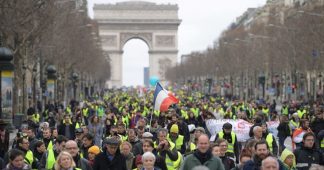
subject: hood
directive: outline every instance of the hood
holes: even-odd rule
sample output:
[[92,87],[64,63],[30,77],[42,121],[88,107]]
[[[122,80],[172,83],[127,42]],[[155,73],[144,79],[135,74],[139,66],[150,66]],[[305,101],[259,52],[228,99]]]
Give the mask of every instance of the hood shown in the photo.
[[284,149],[281,155],[280,160],[281,160],[283,164],[285,164],[285,166],[288,166],[284,163],[284,162],[286,158],[290,155],[293,155],[294,159],[293,160],[293,166],[295,169],[296,165],[296,160],[295,156],[291,151],[286,148],[287,149]]

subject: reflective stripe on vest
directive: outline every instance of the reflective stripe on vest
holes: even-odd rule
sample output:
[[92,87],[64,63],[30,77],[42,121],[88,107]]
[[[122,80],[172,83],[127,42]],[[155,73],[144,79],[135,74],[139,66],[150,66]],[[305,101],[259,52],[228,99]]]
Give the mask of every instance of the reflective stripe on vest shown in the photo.
[[33,153],[31,150],[28,150],[26,154],[24,160],[26,161],[24,162],[30,165],[32,165],[34,160]]
[[172,161],[166,154],[166,158],[165,162],[166,160],[167,169],[170,170],[178,170],[180,167],[182,160],[182,156],[180,152],[177,152],[178,156],[178,159],[176,161]]
[[324,148],[324,138],[323,140],[322,138],[320,147],[323,148]]
[[47,170],[49,170],[53,169],[56,159],[55,161],[55,157],[53,149],[49,149],[51,150],[48,150],[47,161],[46,162],[46,166],[45,166]]
[[[230,144],[228,141],[228,147],[227,152],[229,152],[234,153],[234,149],[235,139],[235,133],[233,132],[231,132],[232,141]],[[225,138],[224,137],[224,132],[222,131],[218,133],[218,137],[221,139]]]
[[266,141],[270,149],[270,152],[273,153],[273,148],[272,144],[273,142],[273,138],[272,134],[269,133],[266,137]]

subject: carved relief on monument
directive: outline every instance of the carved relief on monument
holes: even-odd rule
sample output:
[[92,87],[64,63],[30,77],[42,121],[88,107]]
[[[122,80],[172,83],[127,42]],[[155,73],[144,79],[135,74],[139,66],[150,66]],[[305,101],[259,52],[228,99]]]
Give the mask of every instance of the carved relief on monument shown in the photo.
[[137,38],[141,39],[145,41],[150,48],[152,45],[152,33],[137,33],[128,32],[124,33],[120,33],[120,39],[121,49],[123,45],[129,40],[133,38]]
[[158,64],[159,62],[159,71],[160,79],[163,80],[165,79],[165,74],[168,69],[168,68],[172,67],[172,62],[169,58],[165,58],[163,59],[159,59]]
[[102,44],[106,46],[113,47],[117,47],[117,36],[115,35],[104,35],[106,36],[102,36]]
[[174,47],[175,45],[175,37],[172,35],[158,35],[154,38],[156,38],[155,41],[155,45],[161,47]]

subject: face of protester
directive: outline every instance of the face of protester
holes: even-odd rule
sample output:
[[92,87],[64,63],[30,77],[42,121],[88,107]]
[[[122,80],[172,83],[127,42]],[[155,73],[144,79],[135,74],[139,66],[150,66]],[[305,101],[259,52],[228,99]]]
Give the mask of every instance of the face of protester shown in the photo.
[[83,131],[83,134],[88,134],[89,131],[87,127],[85,126],[82,127]]
[[69,116],[65,116],[64,119],[65,124],[69,124],[70,122],[70,117]]
[[69,156],[66,155],[62,155],[59,163],[61,167],[65,169],[69,169],[72,165],[72,161]]
[[194,134],[195,139],[198,139],[199,137],[202,133],[200,130],[196,130],[195,129]]
[[62,144],[56,143],[55,146],[57,147],[55,147],[58,152],[60,152],[64,150],[65,148],[65,142],[60,143]]
[[251,160],[251,157],[246,156],[242,156],[244,157],[241,157],[240,162],[241,165],[244,165],[247,161]]
[[136,135],[134,131],[132,130],[133,131],[129,131],[128,134],[128,141],[132,142],[135,141],[136,137]]
[[175,133],[171,132],[170,134],[170,138],[173,139],[177,139],[178,137],[178,133]]
[[160,132],[158,136],[159,141],[162,141],[166,139],[167,134],[164,132]]
[[13,160],[10,161],[13,166],[17,168],[23,168],[24,164],[24,157],[21,155],[18,156]]
[[58,132],[56,128],[55,130],[54,128],[52,136],[55,138],[58,136]]
[[82,140],[84,147],[90,147],[92,145],[93,141],[88,139],[89,138],[84,137],[86,138],[83,138]]
[[88,155],[88,160],[90,160],[90,161],[94,160],[96,155],[93,153],[89,152]]
[[309,127],[310,122],[309,121],[305,121],[304,124],[304,128],[306,129],[310,128]]
[[284,161],[284,163],[290,167],[294,166],[293,165],[294,160],[293,162],[294,158],[294,156],[293,155],[289,155],[289,157],[288,155]]
[[123,126],[118,126],[118,133],[120,133],[120,134],[125,132],[125,127]]
[[212,154],[215,156],[220,156],[220,147],[218,146],[214,146],[212,149]]
[[210,146],[209,139],[206,135],[201,135],[198,139],[197,146],[198,150],[202,153],[206,153],[209,149]]
[[99,121],[99,119],[96,115],[93,119],[94,124],[95,123],[98,123]]
[[116,145],[112,145],[108,144],[106,145],[107,149],[107,152],[111,155],[115,155],[118,148],[118,146]]
[[129,145],[125,144],[124,145],[123,144],[121,148],[121,152],[124,156],[128,156],[131,151],[131,149]]
[[23,138],[22,143],[19,144],[20,147],[27,151],[28,149],[29,151],[29,144],[30,144],[27,138]]
[[27,129],[27,134],[29,138],[34,138],[35,136],[34,132],[33,131],[29,129],[28,131]]
[[258,129],[254,132],[254,136],[257,138],[262,138],[262,128],[256,128]]
[[147,142],[144,142],[143,145],[143,150],[144,154],[146,152],[152,152],[153,151],[153,147]]
[[65,146],[65,150],[70,153],[72,157],[74,157],[78,155],[79,149],[76,142],[70,142],[70,141],[66,143]]
[[308,136],[304,139],[306,140],[303,140],[304,146],[307,148],[312,148],[314,144],[314,137],[312,136]]
[[49,129],[47,129],[43,131],[43,137],[46,139],[50,139],[51,135],[51,133]]
[[44,153],[46,150],[45,144],[43,144],[39,147],[37,147],[37,151],[40,153]]
[[223,142],[219,144],[220,149],[220,153],[221,155],[225,155],[226,151],[227,151],[227,147],[228,147],[226,142]]
[[260,126],[262,127],[262,132],[265,133],[267,129],[267,126],[265,125]]
[[226,134],[230,134],[232,130],[233,129],[225,129],[224,127],[224,131]]
[[256,152],[255,150],[257,156],[263,160],[264,159],[269,155],[269,151],[266,144],[259,144],[258,146],[257,144]]
[[266,162],[264,162],[262,167],[260,168],[263,170],[279,170],[278,163],[277,161],[273,160],[266,160]]
[[171,118],[172,123],[176,123],[178,120],[176,116],[172,116],[172,120]]
[[143,162],[143,167],[146,169],[153,169],[154,167],[155,159],[152,157],[148,157],[144,159]]

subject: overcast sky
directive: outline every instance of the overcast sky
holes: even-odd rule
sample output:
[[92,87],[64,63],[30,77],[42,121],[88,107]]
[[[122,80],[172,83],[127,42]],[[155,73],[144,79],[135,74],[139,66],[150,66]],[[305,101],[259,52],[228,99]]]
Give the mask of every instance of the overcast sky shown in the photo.
[[[179,47],[178,62],[182,54],[187,54],[193,51],[201,51],[212,45],[215,40],[217,39],[221,32],[227,28],[230,23],[234,22],[236,18],[245,12],[247,8],[263,6],[267,0],[189,0],[147,0],[147,1],[159,4],[171,3],[172,4],[178,4],[179,8],[179,17],[182,21],[178,31]],[[135,39],[130,41],[124,46],[123,65],[123,84],[127,86],[134,85],[143,85],[143,68],[149,66],[148,57],[148,47],[144,42]],[[123,2],[123,0],[88,0],[89,11],[89,15],[93,17],[93,12],[92,8],[94,3],[98,4],[107,3]]]

